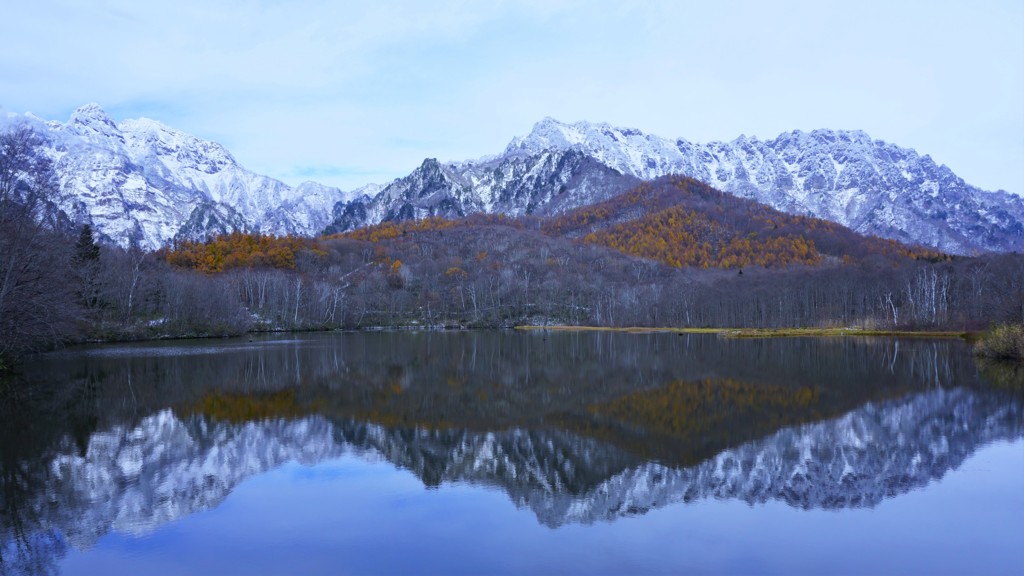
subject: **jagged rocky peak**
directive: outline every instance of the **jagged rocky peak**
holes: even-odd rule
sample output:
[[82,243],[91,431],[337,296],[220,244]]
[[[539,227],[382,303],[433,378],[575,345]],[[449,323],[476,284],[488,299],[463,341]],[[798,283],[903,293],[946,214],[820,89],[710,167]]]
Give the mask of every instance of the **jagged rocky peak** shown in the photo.
[[862,130],[851,130],[815,129],[808,132],[797,129],[779,135],[774,141],[775,143],[790,142],[800,143],[805,146],[812,143],[824,144],[840,142],[864,145],[871,145],[876,142]]
[[78,108],[73,112],[70,118],[70,124],[81,125],[105,125],[116,129],[116,123],[110,118],[99,104],[95,103],[89,103]]
[[67,130],[89,139],[113,139],[120,140],[123,144],[123,137],[116,123],[98,104],[90,103],[75,110],[65,126]]
[[534,154],[549,149],[564,149],[580,143],[581,139],[579,131],[574,129],[570,126],[550,117],[546,117],[535,124],[529,134],[523,138],[515,137],[506,148],[505,154],[522,153]]
[[450,185],[453,179],[436,158],[426,158],[420,166],[409,178],[416,178],[423,182],[428,188],[435,188]]
[[340,203],[333,208],[334,219],[326,231],[332,233],[391,220],[401,220],[431,216],[460,217],[474,213],[498,213],[514,216],[529,214],[552,214],[604,200],[636,183],[636,178],[625,176],[575,149],[563,150],[544,150],[536,154],[518,153],[473,162],[443,163],[429,157],[408,176],[396,180],[371,197],[361,196],[347,203]]
[[158,157],[179,162],[181,166],[196,168],[207,173],[213,173],[227,168],[237,166],[237,162],[231,154],[219,143],[202,139],[171,128],[155,120],[144,118],[124,120],[119,126],[126,135],[128,145],[135,154]]
[[396,180],[384,188],[380,194],[385,198],[403,202],[417,201],[439,195],[461,195],[463,185],[455,173],[448,167],[443,165],[434,158],[426,158],[420,166],[407,176]]
[[631,143],[635,144],[652,140],[649,136],[637,129],[616,127],[606,123],[591,123],[584,121],[572,123],[564,123],[550,117],[546,117],[536,124],[526,137],[513,139],[506,148],[505,154],[522,153],[535,154],[548,150],[566,150],[574,148],[581,148],[589,151],[601,149],[609,150],[617,146]]

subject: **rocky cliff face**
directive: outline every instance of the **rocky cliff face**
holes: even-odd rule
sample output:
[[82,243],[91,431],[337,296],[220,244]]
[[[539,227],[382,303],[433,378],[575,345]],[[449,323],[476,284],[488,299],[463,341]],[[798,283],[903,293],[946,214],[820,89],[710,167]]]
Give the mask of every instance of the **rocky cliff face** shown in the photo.
[[376,195],[338,204],[334,209],[334,220],[327,231],[338,232],[385,221],[417,219],[432,216],[455,218],[475,213],[503,214],[512,216],[557,214],[584,205],[605,200],[636,183],[640,180],[609,168],[578,150],[543,150],[533,154],[512,154],[482,161],[443,164],[434,159],[428,159],[410,175],[396,180],[379,191]]

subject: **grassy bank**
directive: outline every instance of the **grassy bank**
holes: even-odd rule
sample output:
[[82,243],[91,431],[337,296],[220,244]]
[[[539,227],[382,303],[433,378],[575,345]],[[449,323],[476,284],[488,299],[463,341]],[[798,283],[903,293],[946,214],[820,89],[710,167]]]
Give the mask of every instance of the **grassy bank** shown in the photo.
[[995,360],[1020,361],[1024,360],[1024,325],[1018,324],[1009,324],[995,327],[980,335],[974,347],[974,354],[980,357]]
[[913,331],[891,330],[872,330],[852,328],[779,328],[775,329],[755,328],[670,328],[569,326],[517,326],[516,330],[533,331],[595,331],[637,333],[717,334],[725,337],[740,338],[812,337],[865,336],[935,338],[968,338],[969,333],[960,331]]

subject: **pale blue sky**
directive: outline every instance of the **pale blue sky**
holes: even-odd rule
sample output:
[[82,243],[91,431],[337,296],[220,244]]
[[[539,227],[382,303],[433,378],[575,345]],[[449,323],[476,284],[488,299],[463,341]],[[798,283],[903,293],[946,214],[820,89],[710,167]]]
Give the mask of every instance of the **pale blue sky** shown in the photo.
[[741,134],[770,138],[791,129],[862,129],[875,137],[928,154],[977,186],[1024,194],[1024,2],[1017,0],[958,2],[926,1],[667,1],[459,1],[385,2],[177,0],[173,2],[32,0],[1,6],[5,47],[0,53],[0,107],[63,121],[80,105],[96,101],[116,120],[145,116],[225,145],[245,167],[295,184],[308,178],[347,189],[408,174],[426,157],[458,161],[500,152],[513,136],[524,135],[542,117],[603,122],[697,142],[732,139]]

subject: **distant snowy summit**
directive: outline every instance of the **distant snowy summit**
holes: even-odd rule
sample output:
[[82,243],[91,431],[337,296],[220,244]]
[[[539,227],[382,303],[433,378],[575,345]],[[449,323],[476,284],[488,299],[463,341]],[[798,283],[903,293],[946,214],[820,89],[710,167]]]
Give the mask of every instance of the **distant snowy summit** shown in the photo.
[[334,229],[343,230],[383,220],[434,215],[454,216],[477,211],[549,214],[604,200],[617,193],[632,179],[647,180],[674,173],[695,178],[723,191],[746,197],[789,213],[808,215],[840,223],[858,232],[929,246],[960,255],[991,251],[1016,251],[1024,248],[1024,199],[1004,192],[987,192],[969,185],[947,168],[914,151],[877,140],[860,131],[815,130],[809,133],[794,131],[767,141],[741,136],[733,141],[696,144],[683,139],[671,140],[634,130],[584,122],[568,124],[546,117],[525,137],[513,139],[502,154],[481,161],[444,164],[426,163],[411,175],[393,182],[373,198],[336,206]]
[[930,246],[956,254],[1024,250],[1024,199],[1004,192],[987,192],[971,186],[926,155],[877,140],[860,131],[794,131],[766,141],[742,136],[732,141],[698,144],[682,139],[671,140],[636,130],[583,122],[568,124],[546,117],[525,137],[514,138],[501,154],[473,161],[443,163],[429,158],[409,175],[382,186],[369,185],[350,194],[309,181],[293,188],[277,180],[245,170],[220,144],[202,140],[149,119],[114,121],[92,103],[76,110],[67,123],[46,122],[28,114],[5,119],[29,123],[46,141],[45,153],[53,159],[63,194],[59,205],[73,223],[91,223],[102,239],[124,246],[134,243],[150,249],[181,239],[200,239],[234,230],[307,235],[347,230],[383,221],[438,216],[457,217],[480,212],[512,215],[556,214],[613,197],[641,181],[673,173],[692,177],[724,191],[752,199],[787,212],[814,216],[843,224],[859,232]]
[[42,121],[31,115],[7,118],[7,122],[26,122],[45,140],[44,151],[53,161],[63,194],[58,204],[74,223],[91,223],[102,239],[125,247],[133,243],[152,250],[175,240],[206,238],[210,235],[234,231],[262,231],[266,233],[316,235],[330,222],[332,206],[346,196],[341,190],[306,181],[293,189],[283,182],[245,170],[222,145],[197,138],[147,118],[114,122],[97,104],[90,104],[77,109],[66,123]]

